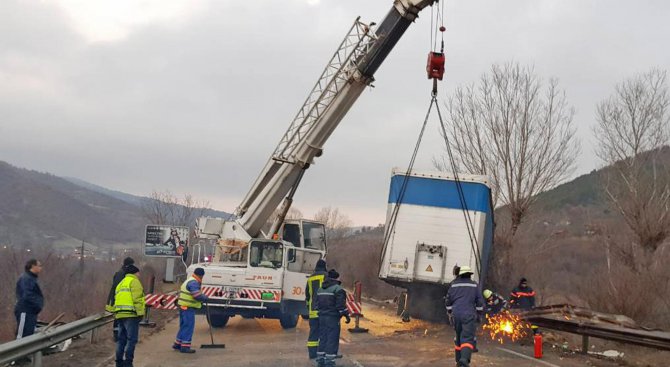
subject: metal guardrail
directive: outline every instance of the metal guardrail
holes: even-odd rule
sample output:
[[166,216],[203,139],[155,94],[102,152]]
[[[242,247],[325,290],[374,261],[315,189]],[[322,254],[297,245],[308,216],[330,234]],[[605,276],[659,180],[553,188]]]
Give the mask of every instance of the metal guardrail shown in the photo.
[[[552,318],[541,316],[534,316],[525,319],[540,327],[576,334],[632,344],[647,347],[665,350],[670,350],[670,333],[663,332],[649,331],[621,327],[589,324],[581,321]],[[588,345],[588,342],[583,343]]]
[[113,314],[107,313],[101,313],[59,326],[51,328],[24,338],[5,343],[0,345],[0,365],[32,355],[36,355],[32,365],[37,367],[41,366],[41,351],[66,340],[100,327],[115,320]]
[[617,319],[618,315],[610,315],[568,305],[554,305],[542,307],[523,313],[522,317],[529,322],[540,327],[576,334],[583,336],[582,347],[582,352],[586,353],[588,349],[588,337],[593,337],[663,350],[670,350],[670,333],[661,331],[653,331],[637,328],[633,321],[621,321]]

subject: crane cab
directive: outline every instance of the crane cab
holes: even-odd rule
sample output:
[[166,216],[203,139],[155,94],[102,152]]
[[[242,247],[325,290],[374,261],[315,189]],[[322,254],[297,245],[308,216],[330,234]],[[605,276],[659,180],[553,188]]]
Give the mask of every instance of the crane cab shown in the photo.
[[310,249],[318,251],[326,251],[326,234],[325,225],[319,222],[302,219],[287,219],[281,227],[278,234],[281,239],[292,243],[297,248],[301,248]]

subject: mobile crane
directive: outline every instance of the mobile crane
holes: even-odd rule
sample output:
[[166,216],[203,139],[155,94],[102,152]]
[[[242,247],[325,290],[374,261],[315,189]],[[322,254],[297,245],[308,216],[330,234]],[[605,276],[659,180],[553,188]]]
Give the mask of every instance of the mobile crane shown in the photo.
[[[365,88],[373,82],[375,73],[407,29],[417,18],[420,11],[439,0],[395,0],[391,9],[379,25],[363,23],[357,18],[331,59],[251,188],[230,219],[204,217],[197,220],[196,233],[199,239],[216,242],[212,261],[193,264],[187,269],[189,274],[197,267],[204,267],[206,271],[202,287],[210,297],[209,305],[213,306],[209,321],[212,326],[223,327],[231,316],[277,318],[285,329],[295,327],[299,316],[306,314],[304,290],[306,279],[314,268],[316,262],[326,254],[325,229],[323,224],[305,220],[284,220],[303,175],[317,157],[322,155],[325,143]],[[272,224],[266,232],[262,229],[273,218]]]

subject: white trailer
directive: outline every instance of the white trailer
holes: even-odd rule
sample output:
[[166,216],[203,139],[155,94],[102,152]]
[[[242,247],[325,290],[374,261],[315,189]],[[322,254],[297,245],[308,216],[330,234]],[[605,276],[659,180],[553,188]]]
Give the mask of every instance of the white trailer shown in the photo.
[[409,310],[412,315],[428,317],[441,309],[442,298],[454,276],[454,267],[469,266],[475,271],[474,279],[485,279],[492,245],[493,227],[493,212],[491,202],[491,190],[487,176],[458,175],[458,182],[452,174],[441,172],[412,172],[408,176],[406,170],[393,169],[389,193],[385,237],[379,274],[379,278],[393,285],[407,289]]

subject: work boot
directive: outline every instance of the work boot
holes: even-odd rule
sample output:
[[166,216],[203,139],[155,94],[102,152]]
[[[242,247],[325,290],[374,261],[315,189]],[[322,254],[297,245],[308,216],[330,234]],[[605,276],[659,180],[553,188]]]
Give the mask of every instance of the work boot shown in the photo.
[[197,352],[193,349],[189,348],[181,348],[180,351],[181,353],[185,353],[190,354],[196,353]]
[[172,349],[179,351],[180,351],[181,347],[181,345],[176,343],[175,342],[172,346]]

